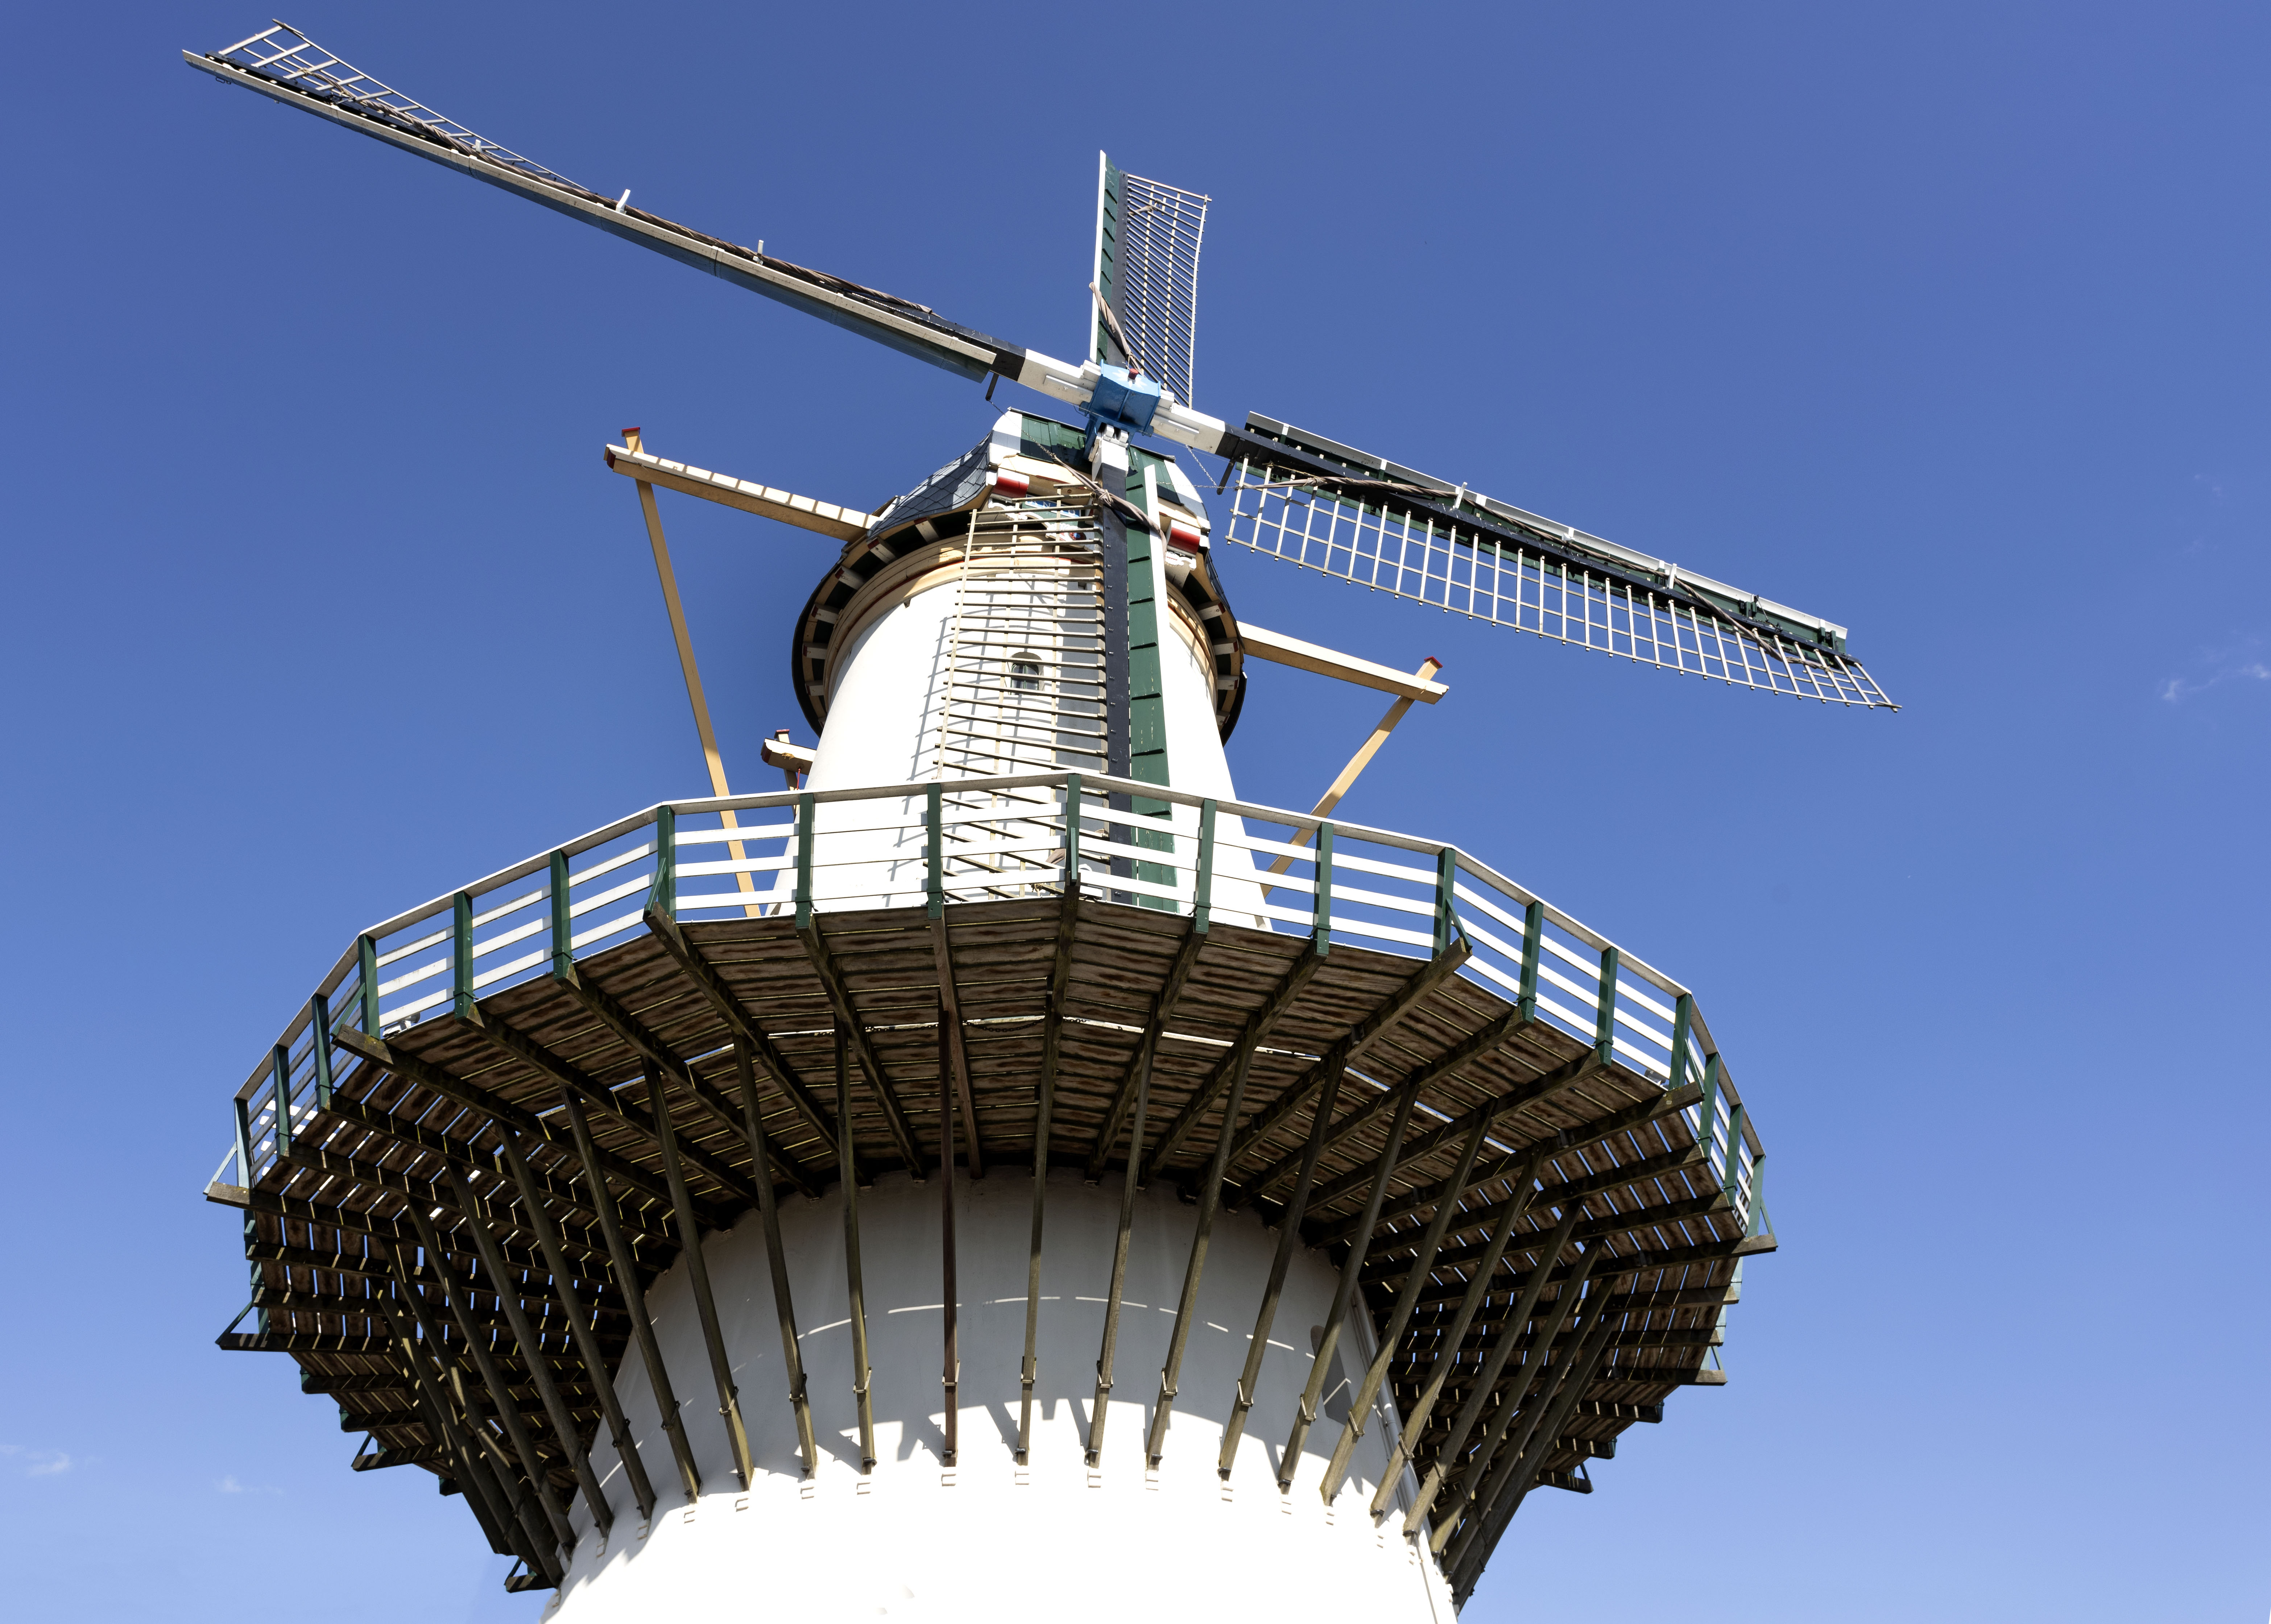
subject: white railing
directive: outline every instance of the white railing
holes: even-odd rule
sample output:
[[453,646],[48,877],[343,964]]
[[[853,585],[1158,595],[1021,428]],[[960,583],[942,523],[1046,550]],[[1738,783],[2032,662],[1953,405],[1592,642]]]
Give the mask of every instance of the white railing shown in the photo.
[[682,919],[767,917],[1064,894],[1068,884],[1104,901],[1306,935],[1411,957],[1428,957],[1463,936],[1471,951],[1458,973],[1515,1003],[1530,1001],[1538,1019],[1609,1053],[1629,1071],[1664,1086],[1697,1084],[1705,1092],[1686,1113],[1715,1175],[1754,1222],[1761,1148],[1688,990],[1456,848],[1400,834],[1125,780],[1061,773],[684,801],[648,808],[374,927],[359,935],[235,1095],[234,1162],[248,1189],[275,1162],[279,1095],[289,1101],[286,1141],[327,1103],[335,1057],[316,1035],[347,1027],[383,1036],[621,942],[642,930],[650,906]]

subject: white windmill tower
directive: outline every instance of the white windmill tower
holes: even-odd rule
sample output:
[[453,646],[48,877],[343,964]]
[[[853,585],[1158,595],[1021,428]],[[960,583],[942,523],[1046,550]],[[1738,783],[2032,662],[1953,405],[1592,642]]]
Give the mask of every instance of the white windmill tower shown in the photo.
[[[1014,380],[1071,410],[1004,410],[979,444],[875,512],[834,505],[658,457],[631,431],[606,458],[639,486],[717,793],[646,808],[360,933],[235,1095],[235,1144],[207,1194],[242,1209],[254,1296],[222,1345],[287,1352],[366,1441],[354,1465],[428,1469],[576,1624],[763,1607],[817,1619],[1073,1606],[1098,1618],[1289,1606],[1418,1621],[1461,1603],[1531,1489],[1591,1490],[1589,1467],[1682,1385],[1709,1385],[1743,1255],[1770,1249],[1758,1138],[1689,991],[1465,853],[1413,835],[1333,823],[1330,806],[1406,707],[1441,685],[1240,623],[1222,590],[1218,538],[1461,614],[1729,682],[1866,707],[1887,703],[1834,625],[1267,418],[1233,428],[1188,405],[1203,197],[1102,168],[1090,354],[1072,365],[959,328],[925,307],[710,237],[577,185],[387,89],[282,25],[190,64],[532,199],[978,381]],[[786,521],[842,543],[800,618],[791,660],[818,749],[769,748],[788,790],[729,795],[664,551],[657,486]],[[1323,804],[1306,814],[1238,802],[1225,755],[1253,657],[1307,667],[1390,692],[1395,706]],[[1222,459],[1211,507],[1176,448]]]

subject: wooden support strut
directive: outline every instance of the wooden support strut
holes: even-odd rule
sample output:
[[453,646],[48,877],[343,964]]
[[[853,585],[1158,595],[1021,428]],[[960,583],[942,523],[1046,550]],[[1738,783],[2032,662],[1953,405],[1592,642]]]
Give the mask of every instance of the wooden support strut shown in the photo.
[[681,1257],[687,1268],[721,1415],[732,1449],[737,1478],[745,1490],[754,1477],[748,1447],[730,1361],[724,1343],[703,1251],[701,1229],[693,1211],[680,1164],[675,1131],[660,1070],[650,1065],[646,1076],[650,1107],[659,1128],[659,1144],[666,1176],[672,1190],[674,1211],[681,1239]]
[[[1344,1261],[1314,1355],[1310,1377],[1298,1405],[1294,1422],[1279,1462],[1280,1491],[1289,1491],[1308,1434],[1314,1425],[1342,1324],[1359,1285],[1364,1247],[1359,1243]],[[1416,1090],[1401,1090],[1386,1138],[1373,1170],[1373,1183],[1359,1233],[1368,1239],[1399,1156],[1400,1149],[1417,1098]]]
[[942,785],[934,781],[928,786],[927,804],[927,868],[928,890],[927,903],[940,996],[940,1024],[947,1043],[941,1066],[950,1066],[957,1100],[969,1134],[969,1172],[973,1180],[984,1178],[983,1136],[972,1091],[958,991],[945,911]]
[[1056,949],[1045,1009],[1042,1059],[1036,1098],[1024,1345],[1021,1370],[1020,1422],[1014,1458],[1018,1465],[1029,1464],[1033,1396],[1038,1372],[1037,1346],[1046,1186],[1051,1154],[1054,1101],[1063,1024],[1063,1006],[1079,907],[1080,778],[1077,774],[1068,777],[1064,822],[1066,858],[1059,913]]
[[[581,1300],[549,1212],[529,1181],[529,1169],[520,1148],[510,1136],[501,1136],[500,1156],[518,1187],[551,1278],[552,1289],[566,1316],[589,1383],[597,1396],[613,1441],[643,1519],[652,1521],[654,1501],[653,1491],[617,1395],[605,1355],[597,1339],[591,1315]],[[612,1531],[613,1514],[603,1496],[592,1500],[587,1492],[587,1501],[604,1538]]]
[[[1620,1315],[1606,1308],[1594,1320],[1584,1342],[1556,1390],[1554,1399],[1532,1432],[1530,1441],[1513,1464],[1487,1509],[1480,1509],[1460,1536],[1465,1552],[1453,1548],[1450,1564],[1456,1599],[1463,1601],[1558,1440],[1561,1425],[1584,1390]],[[1604,1280],[1605,1292],[1612,1292],[1613,1276]]]
[[[1090,1433],[1084,1453],[1086,1464],[1094,1469],[1100,1462],[1110,1394],[1113,1384],[1113,1367],[1148,1113],[1153,1045],[1147,1043],[1141,1049],[1121,1207],[1106,1307],[1105,1323],[1097,1368],[1098,1379],[1091,1408]],[[1154,1024],[1158,999],[1154,998]]]
[[[1537,1427],[1568,1361],[1549,1363],[1549,1350],[1577,1309],[1593,1266],[1605,1259],[1605,1248],[1589,1248],[1556,1299],[1549,1322],[1540,1329],[1541,1345],[1526,1361],[1516,1381],[1494,1414],[1492,1425],[1463,1475],[1451,1508],[1439,1522],[1429,1541],[1438,1554],[1493,1504],[1493,1494]],[[1585,1298],[1581,1324],[1584,1329],[1605,1310],[1610,1286],[1605,1279],[1598,1295]],[[1527,1409],[1524,1404],[1541,1374],[1547,1383]]]
[[[645,918],[645,924],[728,1027],[756,1064],[761,1065],[804,1121],[823,1143],[832,1147],[837,1136],[834,1120],[741,1003],[712,965],[688,937],[675,920],[650,908]],[[775,1158],[805,1195],[817,1195],[819,1179],[784,1151],[776,1151]]]
[[[659,1068],[689,1092],[734,1136],[741,1135],[738,1113],[719,1091],[695,1076],[690,1068],[621,1002],[595,982],[577,972],[554,980],[652,1067]],[[741,1201],[754,1204],[756,1192],[744,1177],[720,1160],[690,1145],[681,1148],[680,1155]],[[651,1110],[648,1114],[649,1136],[659,1146],[670,1130]]]
[[[890,1134],[914,1181],[922,1182],[926,1175],[925,1159],[888,1075],[857,1012],[849,990],[815,919],[800,919],[797,934],[831,1004],[839,1039],[847,1038],[858,1051],[861,1066]],[[841,1127],[841,1120],[848,1106],[848,1087],[838,1086],[839,1144],[849,1145],[850,1134]]]
[[630,1308],[632,1330],[689,1505],[699,1498],[701,1487],[699,1474],[679,1413],[679,1408],[655,1335],[634,1262],[622,1236],[614,1200],[597,1166],[596,1150],[582,1103],[574,1091],[563,1088],[562,1097],[592,1193],[596,1214],[608,1244],[619,1285]]
[[746,1045],[735,1045],[737,1073],[753,1157],[753,1177],[759,1192],[760,1209],[791,1401],[796,1422],[803,1474],[808,1478],[816,1471],[818,1456],[808,1394],[807,1380],[796,1330],[792,1289],[778,1221],[778,1200],[771,1173],[769,1141],[759,1122],[756,1085],[750,1053]]
[[[1455,1421],[1435,1454],[1435,1459],[1405,1519],[1403,1531],[1408,1537],[1424,1527],[1429,1512],[1495,1389],[1508,1360],[1523,1341],[1518,1328],[1528,1323],[1560,1255],[1567,1248],[1582,1210],[1581,1203],[1568,1203],[1554,1232],[1538,1250],[1538,1263],[1527,1278],[1519,1301],[1488,1356]],[[1545,1358],[1552,1338],[1549,1335],[1539,1346],[1538,1360],[1525,1360],[1523,1371],[1504,1401],[1517,1407]],[[1495,1449],[1495,1438],[1485,1447]]]
[[869,1360],[860,1258],[857,1179],[853,1175],[847,1035],[840,1018],[834,1029],[834,1057],[840,1190],[843,1197],[849,1314],[853,1335],[853,1389],[858,1409],[862,1476],[871,1473],[876,1463],[871,1392],[873,1372]]
[[1325,1135],[1344,1076],[1344,1067],[1336,1067],[1324,1077],[1296,1185],[1279,1219],[1279,1236],[1251,1336],[1244,1367],[1238,1381],[1217,1461],[1217,1474],[1225,1482],[1230,1479],[1269,1344],[1269,1336],[1294,1253],[1301,1244],[1301,1222]]
[[[1456,1210],[1451,1203],[1440,1205],[1415,1253],[1417,1262],[1381,1332],[1376,1353],[1351,1403],[1348,1418],[1329,1461],[1321,1487],[1321,1496],[1329,1506],[1336,1497],[1368,1415],[1415,1303],[1419,1285],[1424,1282]],[[1474,1125],[1465,1143],[1456,1180],[1463,1183],[1479,1152],[1488,1128],[1487,1119]],[[1350,1266],[1359,1267],[1361,1254],[1351,1254]]]
[[[1128,1121],[1141,1073],[1160,1039],[1209,935],[1195,917],[1182,937],[1158,995],[1151,1001],[1150,1013],[1124,1071],[1090,1145],[1083,1177],[1092,1183],[1101,1180],[1110,1153]],[[1197,1092],[1205,1097],[1226,1073],[1232,1061],[1226,1056]]]
[[1186,1351],[1214,1221],[1221,1203],[1221,1191],[1233,1129],[1240,1114],[1254,1044],[1241,1043],[1223,1108],[1222,1126],[1201,1192],[1192,1243],[1146,1447],[1148,1464],[1156,1470],[1163,1457],[1164,1445],[1178,1389],[1181,1363]]
[[[443,1285],[445,1302],[522,1467],[528,1477],[558,1546],[572,1550],[577,1539],[547,1477],[540,1454],[487,1339],[475,1334],[472,1308],[463,1283],[447,1262],[432,1219],[421,1205],[413,1204],[409,1212]],[[573,1422],[566,1419],[540,1344],[522,1335],[526,1315],[517,1310],[517,1298],[499,1298],[512,1304],[509,1313],[524,1361],[528,1367],[548,1412],[558,1404],[562,1412],[550,1414],[557,1440],[576,1471],[589,1505],[601,1506],[600,1494]],[[498,1270],[490,1270],[492,1280],[500,1280]]]
[[[545,1143],[561,1144],[553,1128],[540,1117],[491,1091],[460,1078],[434,1062],[348,1027],[335,1032],[334,1041],[373,1067],[488,1116],[495,1125],[517,1130]],[[622,1158],[602,1151],[601,1161],[607,1171],[658,1203],[668,1200],[662,1181]],[[606,1099],[606,1109],[620,1113],[620,1104],[603,1085],[591,1083]],[[506,1028],[494,1021],[479,1030],[494,1042]],[[532,1063],[526,1056],[507,1050],[525,1063]],[[553,1075],[554,1082],[566,1084],[568,1079]]]
[[[1535,1193],[1535,1173],[1542,1157],[1533,1157],[1518,1175],[1515,1196],[1504,1203],[1489,1236],[1484,1255],[1476,1264],[1456,1317],[1442,1339],[1456,1351],[1492,1287],[1493,1275],[1511,1238],[1514,1226],[1523,1217]],[[1456,1362],[1453,1358],[1441,1359],[1422,1392],[1404,1415],[1398,1439],[1371,1504],[1370,1514],[1376,1518],[1382,1514],[1394,1493],[1394,1484],[1418,1441]]]
[[939,1075],[938,1102],[941,1143],[941,1254],[942,1302],[942,1383],[943,1401],[942,1465],[953,1468],[958,1456],[958,1294],[955,1218],[955,1129],[956,1091],[952,1071],[957,1037],[950,1024],[948,1007],[942,997],[939,1011]]
[[[398,1297],[386,1300],[386,1309],[398,1347],[436,1420],[439,1431],[458,1457],[460,1480],[467,1485],[469,1505],[485,1501],[495,1523],[488,1530],[498,1549],[517,1553],[535,1571],[556,1583],[556,1563],[547,1561],[548,1541],[517,1482],[510,1494],[475,1447],[470,1430],[419,1349],[421,1332],[438,1366],[443,1340],[421,1295],[402,1278],[398,1278]],[[399,1266],[399,1255],[389,1248],[389,1255]]]
[[[1232,1144],[1230,1165],[1233,1169],[1265,1141],[1285,1126],[1303,1108],[1321,1084],[1329,1066],[1351,1064],[1466,962],[1472,949],[1463,936],[1406,978],[1393,995],[1357,1024],[1297,1083],[1264,1110],[1259,1112]],[[1262,1185],[1251,1180],[1236,1180],[1242,1196],[1257,1193]],[[1268,1176],[1272,1182],[1279,1173],[1274,1166]]]
[[[1148,1158],[1143,1181],[1148,1184],[1168,1158],[1175,1154],[1234,1076],[1241,1080],[1255,1052],[1327,961],[1323,956],[1311,950],[1301,954],[1284,974],[1262,1005],[1248,1017],[1231,1049],[1220,1056],[1209,1074],[1163,1132]],[[1225,1112],[1217,1138],[1231,1150],[1225,1169],[1235,1163],[1240,1140],[1237,1115]]]

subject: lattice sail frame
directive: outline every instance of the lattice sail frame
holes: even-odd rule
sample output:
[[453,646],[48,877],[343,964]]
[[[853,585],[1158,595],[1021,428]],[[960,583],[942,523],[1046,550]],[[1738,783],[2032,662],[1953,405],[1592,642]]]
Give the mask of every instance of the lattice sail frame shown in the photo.
[[[1100,154],[1097,287],[1117,317],[1133,360],[1184,402],[1193,399],[1198,266],[1210,197],[1121,171]],[[1096,359],[1107,359],[1103,331],[1097,337]]]
[[215,59],[258,72],[319,100],[346,106],[439,137],[458,147],[544,182],[595,196],[587,188],[480,135],[353,67],[287,24],[278,21],[272,27],[212,55]]
[[1447,508],[1423,500],[1432,494],[1395,480],[1319,475],[1313,466],[1279,459],[1250,440],[1242,440],[1225,477],[1231,508],[1226,536],[1255,551],[1371,588],[1499,625],[1670,669],[1776,693],[1863,707],[1896,708],[1861,664],[1834,647],[1821,647],[1739,619],[1675,586],[1660,587],[1513,528],[1485,527],[1457,510],[1463,493],[1443,492]]

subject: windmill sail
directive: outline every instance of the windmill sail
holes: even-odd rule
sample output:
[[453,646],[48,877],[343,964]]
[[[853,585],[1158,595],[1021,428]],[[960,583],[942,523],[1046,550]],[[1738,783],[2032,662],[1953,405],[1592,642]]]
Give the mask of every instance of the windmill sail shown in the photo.
[[1187,402],[1193,398],[1197,268],[1210,197],[1122,172],[1100,153],[1093,286],[1101,306],[1094,313],[1091,355],[1100,364],[1125,365],[1131,361]]
[[1568,644],[1749,688],[1842,704],[1896,709],[1865,668],[1846,652],[1846,628],[1256,413],[1221,439],[1230,504],[1226,537],[1255,551],[1377,590]]

